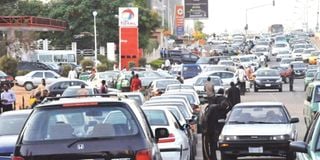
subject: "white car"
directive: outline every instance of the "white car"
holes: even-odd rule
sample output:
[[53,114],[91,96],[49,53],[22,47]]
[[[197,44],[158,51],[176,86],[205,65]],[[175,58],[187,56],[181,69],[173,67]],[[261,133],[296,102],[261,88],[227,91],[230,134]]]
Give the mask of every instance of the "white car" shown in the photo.
[[222,81],[225,88],[229,88],[230,87],[230,83],[232,82],[237,83],[237,81],[236,74],[234,72],[226,71],[212,71],[210,72],[202,73],[201,76],[216,76],[220,77]]
[[263,56],[264,54],[267,59],[267,61],[270,61],[270,57],[271,57],[269,49],[269,46],[257,46],[255,47],[253,52],[255,53],[258,52],[262,52],[263,54]]
[[289,50],[285,50],[283,51],[279,51],[277,55],[276,56],[276,61],[278,62],[282,60],[282,58],[291,58],[291,54]]
[[22,86],[28,91],[30,91],[35,88],[40,84],[41,84],[42,79],[45,79],[46,83],[46,85],[50,84],[55,81],[63,79],[67,79],[60,76],[60,75],[53,71],[49,70],[35,70],[37,71],[32,71],[27,74],[23,76],[17,76],[15,77],[16,83],[18,86]]
[[284,42],[280,43],[275,43],[272,48],[272,55],[274,56],[278,54],[280,50],[281,51],[286,50],[290,50],[289,44]]
[[294,49],[291,54],[293,59],[298,60],[302,60],[302,54],[304,50],[304,48],[297,48],[299,49]]
[[280,63],[280,67],[287,68],[288,68],[291,62],[296,61],[292,58],[282,58]]

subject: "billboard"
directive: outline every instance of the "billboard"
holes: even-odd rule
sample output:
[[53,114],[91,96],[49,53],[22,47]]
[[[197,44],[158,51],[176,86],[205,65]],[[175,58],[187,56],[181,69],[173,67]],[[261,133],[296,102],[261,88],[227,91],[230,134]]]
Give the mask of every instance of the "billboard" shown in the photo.
[[208,0],[185,0],[185,18],[191,19],[208,18]]
[[118,16],[119,22],[119,26],[122,27],[137,27],[138,25],[138,8],[136,7],[119,7],[119,18]]
[[183,36],[184,34],[184,13],[183,6],[181,5],[177,5],[175,11],[175,18],[176,34],[178,36]]

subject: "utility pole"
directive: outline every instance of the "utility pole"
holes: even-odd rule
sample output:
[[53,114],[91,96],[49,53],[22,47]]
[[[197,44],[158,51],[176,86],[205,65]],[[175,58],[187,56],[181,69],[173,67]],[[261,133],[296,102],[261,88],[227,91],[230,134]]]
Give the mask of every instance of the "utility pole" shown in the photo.
[[318,32],[319,28],[319,0],[318,0],[317,11],[317,19],[316,28],[316,32]]

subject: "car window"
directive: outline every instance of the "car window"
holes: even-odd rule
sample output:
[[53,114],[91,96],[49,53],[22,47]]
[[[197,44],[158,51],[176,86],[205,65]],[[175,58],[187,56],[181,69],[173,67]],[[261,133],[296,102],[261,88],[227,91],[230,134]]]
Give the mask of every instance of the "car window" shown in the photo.
[[233,78],[234,76],[234,74],[232,73],[225,72],[221,72],[221,74],[220,78],[223,79]]
[[[207,80],[207,78],[200,78],[195,82],[195,86],[204,86],[204,85]],[[213,86],[221,86],[221,80],[217,78],[211,78],[211,82],[215,85]]]
[[1,116],[0,119],[0,136],[9,135],[18,135],[23,126],[23,125],[26,120],[28,116],[29,115],[16,115],[14,116]]
[[256,74],[258,76],[279,76],[279,72],[276,70],[258,70]]
[[[314,95],[315,93],[314,98],[314,102],[320,102],[320,86],[318,86],[315,88],[315,92]],[[311,95],[312,97],[312,94]]]
[[120,107],[108,105],[108,107],[99,106],[99,107],[92,106],[77,108],[79,107],[73,108],[39,109],[34,112],[27,122],[23,138],[24,142],[42,141],[53,140],[74,139],[90,137],[113,137],[135,135],[138,133],[137,121],[135,119],[132,115],[131,112],[124,107]]
[[159,81],[156,83],[156,87],[162,89],[166,89],[167,86],[171,84],[180,84],[180,82],[179,81],[175,81],[170,80],[166,81]]
[[184,59],[189,59],[191,57],[189,55],[185,54],[181,57]]
[[178,110],[173,108],[169,108],[169,111],[176,117],[179,122],[181,121],[183,117],[181,117]]
[[62,82],[60,83],[59,84],[59,89],[65,89],[69,87],[70,86],[70,82]]
[[49,72],[45,72],[45,78],[55,78],[55,75],[53,73]]
[[158,110],[145,110],[144,112],[150,125],[161,126],[168,126],[169,124],[166,116],[164,111]]
[[43,72],[37,72],[33,74],[32,77],[33,78],[43,78]]
[[288,118],[286,113],[282,107],[280,106],[249,106],[247,107],[240,107],[233,109],[230,115],[228,122],[231,123],[259,123],[279,124],[289,123]]
[[315,118],[314,117],[313,121],[307,130],[306,137],[305,135],[304,140],[308,145],[311,140],[313,136],[315,128],[316,128],[317,121],[319,120],[319,114],[317,114]]

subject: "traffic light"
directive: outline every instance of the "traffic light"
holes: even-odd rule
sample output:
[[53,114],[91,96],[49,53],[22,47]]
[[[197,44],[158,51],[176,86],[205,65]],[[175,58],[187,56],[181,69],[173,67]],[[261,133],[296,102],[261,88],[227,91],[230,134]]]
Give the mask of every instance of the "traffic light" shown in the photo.
[[275,6],[275,0],[273,0],[273,6]]

